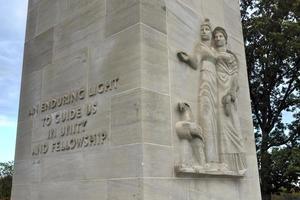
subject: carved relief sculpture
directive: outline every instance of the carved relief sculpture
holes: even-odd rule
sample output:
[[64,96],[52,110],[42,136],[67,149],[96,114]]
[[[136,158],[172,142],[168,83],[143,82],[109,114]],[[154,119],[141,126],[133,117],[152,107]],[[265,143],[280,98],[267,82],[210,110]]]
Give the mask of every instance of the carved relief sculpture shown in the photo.
[[238,82],[238,71],[239,73],[238,59],[231,51],[227,50],[227,39],[228,37],[226,31],[221,27],[216,27],[213,32],[213,37],[215,41],[215,46],[217,53],[217,59],[216,66],[217,72],[218,94],[218,129],[220,137],[220,161],[226,163],[231,171],[233,171],[239,174],[244,174],[246,171],[246,169],[243,140],[239,126],[239,119],[237,109],[237,95],[239,87]]
[[[180,164],[175,167],[176,171],[181,172],[193,173],[194,172],[199,172],[203,169],[206,162],[204,152],[204,143],[205,143],[202,130],[200,126],[195,121],[190,106],[186,103],[178,103],[178,109],[182,116],[182,121],[176,122],[176,129],[178,136],[182,141],[182,148],[181,152],[182,152]],[[189,151],[187,149],[190,143],[192,150],[192,155],[189,155]]]
[[200,34],[201,39],[195,47],[193,56],[189,56],[186,52],[179,52],[178,55],[179,60],[189,65],[192,69],[196,70],[200,67],[200,81],[198,97],[198,123],[200,124],[203,131],[206,142],[205,149],[205,156],[208,163],[219,163],[217,144],[217,120],[216,116],[217,110],[217,87],[216,72],[215,61],[216,63],[215,54],[215,50],[211,47],[212,41],[212,28],[208,19],[206,19],[204,23],[201,25]]
[[[227,34],[224,28],[218,27],[213,30],[207,18],[202,25],[200,33],[201,39],[196,46],[194,50],[194,54],[191,56],[184,52],[179,52],[177,55],[179,60],[196,70],[200,67],[200,74],[198,100],[197,110],[198,114],[198,120],[190,119],[187,117],[182,121],[176,123],[176,131],[180,139],[188,141],[192,148],[195,155],[204,157],[195,159],[201,162],[191,167],[199,169],[199,164],[204,167],[202,171],[196,170],[195,173],[203,171],[209,173],[218,172],[214,174],[232,174],[241,175],[246,172],[245,158],[244,158],[242,137],[239,129],[239,125],[236,102],[238,89],[238,61],[236,57],[231,51],[227,50]],[[185,127],[192,127],[192,125],[201,131],[201,141],[204,143],[199,147],[204,149],[204,153],[196,154],[195,145],[196,137],[182,137],[183,130],[193,132]],[[189,112],[192,116],[192,111],[187,103],[179,103],[179,107],[185,107],[185,109],[178,109],[182,112]],[[183,168],[176,167],[177,172],[186,172]],[[194,124],[187,125],[187,121]],[[203,151],[199,148],[198,152]]]

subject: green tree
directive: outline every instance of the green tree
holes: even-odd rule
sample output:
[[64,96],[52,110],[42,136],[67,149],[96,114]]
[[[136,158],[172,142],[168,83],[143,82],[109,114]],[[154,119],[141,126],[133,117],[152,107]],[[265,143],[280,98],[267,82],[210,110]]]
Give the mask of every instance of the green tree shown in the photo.
[[13,169],[14,165],[13,162],[8,162],[4,163],[0,163],[0,199],[3,200],[10,199],[11,193],[12,183]]
[[285,148],[276,148],[272,150],[271,157],[272,163],[270,167],[271,167],[271,175],[273,182],[272,181],[273,189],[273,193],[284,192],[291,192],[299,187],[298,186],[297,183],[299,182],[300,162],[300,149],[298,148],[291,148],[287,147]]
[[[297,119],[299,123],[299,115],[294,115],[296,121],[288,124],[283,122],[282,117],[284,112],[291,113],[295,113],[299,112],[300,106],[300,39],[299,35],[300,31],[299,19],[300,13],[300,0],[241,0],[241,11],[248,70],[248,74],[254,122],[261,186],[263,200],[271,200],[271,194],[280,188],[273,182],[279,182],[275,170],[277,169],[276,165],[282,163],[275,159],[283,159],[282,156],[286,156],[287,152],[292,151],[299,146],[299,126],[297,129]],[[283,187],[289,187],[285,181]]]

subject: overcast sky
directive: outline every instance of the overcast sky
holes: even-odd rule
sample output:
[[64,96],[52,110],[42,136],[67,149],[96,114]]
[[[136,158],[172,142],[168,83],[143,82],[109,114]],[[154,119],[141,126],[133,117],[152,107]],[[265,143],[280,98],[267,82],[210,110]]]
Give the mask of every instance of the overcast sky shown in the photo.
[[27,8],[27,0],[0,0],[0,73],[0,162],[9,161],[14,159],[14,154],[16,131],[18,112],[20,86],[21,72],[22,67],[23,51],[25,32]]

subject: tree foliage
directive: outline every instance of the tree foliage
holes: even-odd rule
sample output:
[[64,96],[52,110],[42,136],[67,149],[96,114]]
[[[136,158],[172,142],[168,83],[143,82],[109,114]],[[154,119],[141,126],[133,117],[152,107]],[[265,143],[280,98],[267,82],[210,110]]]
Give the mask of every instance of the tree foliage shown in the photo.
[[300,176],[296,173],[300,171],[300,149],[294,148],[284,148],[282,149],[276,148],[272,150],[271,158],[272,160],[271,171],[273,179],[273,193],[284,192],[282,191],[287,191],[291,192],[296,187],[295,182],[296,184]]
[[0,163],[0,199],[10,199],[11,193],[12,183],[13,169],[14,165],[13,162],[7,162],[5,163]]
[[[258,160],[260,169],[260,176],[262,193],[263,199],[270,199],[272,193],[277,191],[282,187],[291,188],[296,187],[299,175],[299,168],[293,168],[293,162],[297,161],[295,149],[299,148],[299,132],[300,88],[300,27],[299,23],[300,11],[300,0],[241,0],[241,9],[244,39],[246,47],[246,52],[250,90],[255,130]],[[289,123],[283,122],[283,113],[295,114]],[[279,169],[283,165],[287,166]],[[287,160],[288,158],[296,160]]]

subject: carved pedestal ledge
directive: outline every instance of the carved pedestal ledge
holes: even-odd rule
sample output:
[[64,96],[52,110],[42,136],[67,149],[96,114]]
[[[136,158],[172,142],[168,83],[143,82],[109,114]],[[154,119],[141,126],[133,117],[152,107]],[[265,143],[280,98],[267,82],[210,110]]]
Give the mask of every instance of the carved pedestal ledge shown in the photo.
[[[231,171],[227,168],[226,164],[223,164],[213,163],[214,167],[211,167],[211,164],[207,164],[203,167],[201,166],[194,166],[180,165],[176,165],[174,169],[175,169],[176,174],[187,174],[203,176],[223,176],[242,177],[246,175],[247,170],[241,170],[237,172],[235,171]],[[217,166],[220,168],[215,168]]]

